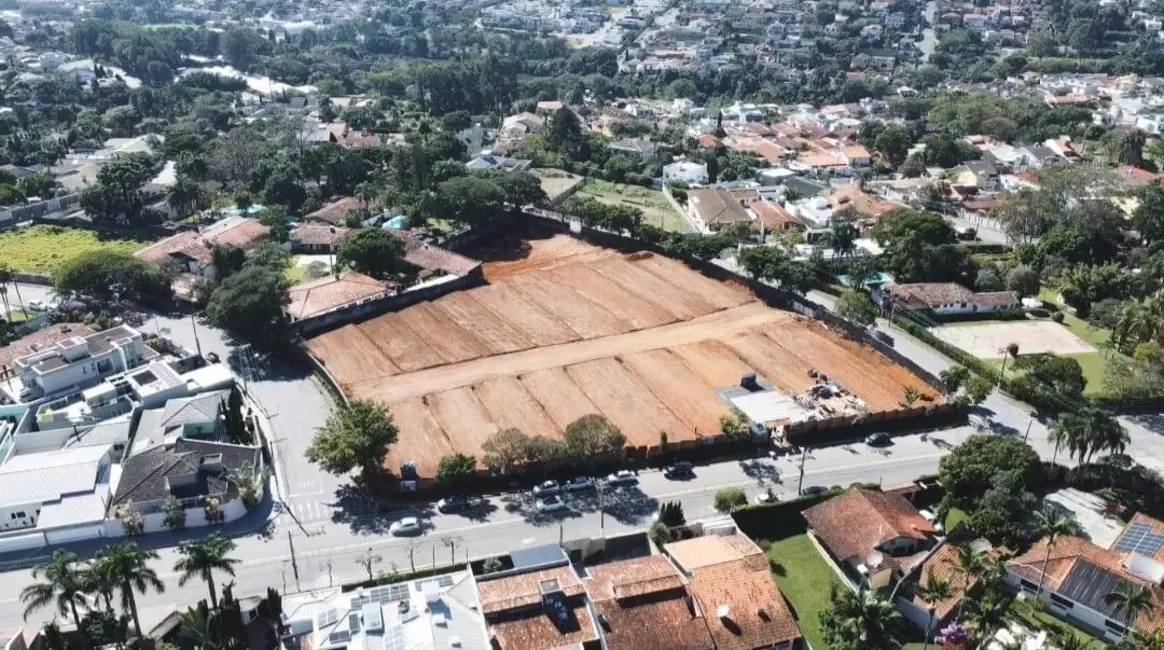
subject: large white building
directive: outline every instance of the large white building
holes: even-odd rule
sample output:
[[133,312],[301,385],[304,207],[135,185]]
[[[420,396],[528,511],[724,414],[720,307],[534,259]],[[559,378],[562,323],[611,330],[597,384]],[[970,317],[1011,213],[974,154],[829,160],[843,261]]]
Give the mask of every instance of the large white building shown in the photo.
[[89,387],[99,383],[105,377],[137,367],[160,355],[146,346],[141,333],[125,325],[86,336],[74,336],[58,341],[35,353],[15,360],[14,365],[22,385],[18,398],[23,401]]
[[116,484],[117,472],[113,463],[113,445],[93,445],[14,456],[0,466],[0,550],[13,551],[99,536],[104,527],[105,512],[111,496],[111,484]]
[[708,183],[708,176],[707,165],[704,163],[697,163],[689,161],[679,161],[663,167],[663,180],[666,182],[683,182],[689,185],[702,185]]

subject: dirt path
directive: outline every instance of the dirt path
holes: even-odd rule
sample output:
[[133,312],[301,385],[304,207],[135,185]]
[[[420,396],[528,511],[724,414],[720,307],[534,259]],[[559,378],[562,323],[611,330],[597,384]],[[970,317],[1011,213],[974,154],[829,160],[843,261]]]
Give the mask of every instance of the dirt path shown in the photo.
[[497,377],[516,375],[608,357],[720,338],[765,324],[791,320],[791,314],[774,310],[759,302],[752,302],[689,321],[629,333],[534,349],[416,371],[411,373],[359,382],[351,386],[353,397],[380,400],[390,403],[426,394],[474,384]]

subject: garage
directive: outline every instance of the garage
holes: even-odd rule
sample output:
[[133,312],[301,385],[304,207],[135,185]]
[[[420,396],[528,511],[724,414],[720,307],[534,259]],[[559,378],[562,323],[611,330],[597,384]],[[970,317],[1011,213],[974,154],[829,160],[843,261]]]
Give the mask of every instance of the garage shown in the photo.
[[103,523],[96,523],[77,526],[60,528],[46,531],[44,535],[48,544],[53,545],[82,540],[94,539],[102,536],[104,531],[104,527]]

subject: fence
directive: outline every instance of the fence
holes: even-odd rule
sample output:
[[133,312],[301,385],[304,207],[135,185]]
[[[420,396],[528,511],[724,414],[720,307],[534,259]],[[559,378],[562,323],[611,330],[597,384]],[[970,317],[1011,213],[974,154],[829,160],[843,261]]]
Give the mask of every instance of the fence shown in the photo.
[[58,213],[66,213],[80,204],[80,194],[78,193],[21,206],[15,207],[0,211],[0,228],[31,220],[42,219],[50,215]]
[[391,311],[399,310],[417,303],[433,300],[447,294],[480,285],[484,282],[484,276],[480,273],[470,274],[420,288],[408,290],[397,294],[376,298],[346,306],[315,316],[302,319],[295,322],[296,329],[302,336],[313,336],[349,323],[370,318]]

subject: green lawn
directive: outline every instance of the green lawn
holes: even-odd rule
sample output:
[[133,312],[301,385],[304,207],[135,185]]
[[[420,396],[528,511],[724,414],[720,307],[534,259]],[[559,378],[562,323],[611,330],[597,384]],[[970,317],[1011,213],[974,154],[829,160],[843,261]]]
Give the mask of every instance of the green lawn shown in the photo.
[[1047,631],[1052,638],[1068,633],[1077,637],[1085,643],[1086,647],[1098,650],[1107,646],[1092,634],[1057,618],[1048,612],[1035,609],[1029,606],[1013,606],[1011,615],[1020,623],[1035,630]]
[[[1077,360],[1080,365],[1087,383],[1083,394],[1088,396],[1104,393],[1104,385],[1107,369],[1107,360],[1098,352],[1092,353],[1069,355],[1062,355]],[[986,362],[997,368],[1001,368],[1002,359],[987,359]],[[1011,361],[1007,360],[1007,374],[1010,378],[1015,376],[1011,371]]]
[[951,531],[959,524],[968,518],[967,513],[957,508],[951,508],[947,514],[944,523],[944,528],[946,532]]
[[590,179],[576,193],[580,196],[588,196],[608,205],[625,205],[642,210],[645,223],[676,232],[691,232],[691,228],[683,217],[674,210],[667,198],[661,191],[634,185],[618,184],[602,180]]
[[51,273],[64,263],[83,253],[96,250],[106,250],[133,253],[152,243],[155,239],[105,235],[86,230],[48,225],[36,225],[31,227],[6,230],[0,234],[0,260],[19,271]]
[[824,642],[819,622],[819,613],[830,607],[829,594],[829,583],[838,579],[833,571],[820,556],[818,551],[804,533],[773,542],[766,555],[773,564],[778,586],[792,606],[802,633],[814,650],[829,650]]
[[290,264],[285,271],[285,278],[290,285],[294,285],[304,282],[306,278],[306,265],[299,265],[299,256],[292,256]]

